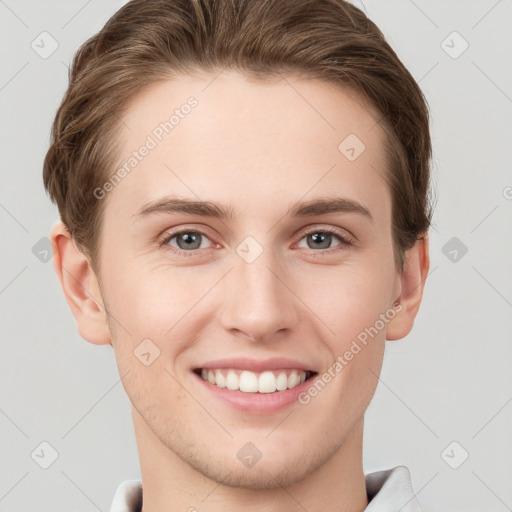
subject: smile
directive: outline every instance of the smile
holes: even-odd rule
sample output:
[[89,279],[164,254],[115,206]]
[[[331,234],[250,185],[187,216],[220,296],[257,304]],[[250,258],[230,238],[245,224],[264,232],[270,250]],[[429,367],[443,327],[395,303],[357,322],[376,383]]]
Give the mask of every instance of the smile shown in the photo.
[[232,391],[240,391],[246,393],[273,393],[295,388],[312,376],[315,372],[298,369],[285,369],[259,372],[255,372],[247,370],[221,368],[217,369],[211,369],[199,368],[194,371],[204,380],[220,388],[225,388]]

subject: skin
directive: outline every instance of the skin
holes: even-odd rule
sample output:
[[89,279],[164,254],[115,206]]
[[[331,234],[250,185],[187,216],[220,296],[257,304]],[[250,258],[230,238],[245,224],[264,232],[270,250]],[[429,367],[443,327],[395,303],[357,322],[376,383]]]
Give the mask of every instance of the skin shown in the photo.
[[[310,511],[362,511],[367,504],[362,463],[363,416],[378,382],[386,340],[400,339],[410,333],[421,299],[429,265],[427,236],[407,251],[404,271],[399,274],[394,265],[391,231],[391,195],[383,176],[387,172],[382,131],[375,112],[354,92],[322,81],[290,76],[265,83],[253,81],[237,73],[224,71],[221,75],[183,76],[153,86],[135,98],[122,120],[128,125],[122,137],[123,162],[170,113],[193,95],[199,103],[107,196],[100,250],[100,276],[96,274],[61,222],[53,228],[54,265],[81,336],[91,343],[112,345],[125,389],[131,401],[144,491],[144,511],[169,510],[235,511],[249,504],[252,511],[296,511],[299,505]],[[280,411],[264,415],[242,412],[209,396],[190,369],[208,360],[236,356],[253,358],[288,357],[312,364],[321,375],[347,350],[356,336],[391,308],[397,298],[403,308],[306,406],[296,402]],[[144,205],[167,194],[223,204],[233,209],[233,219],[223,220],[182,213],[158,213],[138,220],[135,213]],[[297,202],[335,195],[359,202],[370,211],[373,221],[358,213],[341,212],[294,219],[285,214]],[[172,229],[204,232],[201,245],[182,258],[157,242]],[[348,161],[337,146],[351,132],[364,142],[366,149],[355,161]],[[144,366],[132,352],[147,337],[159,348],[160,354],[150,366]],[[248,235],[256,239],[264,252],[249,264],[235,250]],[[335,235],[323,246],[306,236],[332,227],[356,242],[344,246]],[[260,460],[249,469],[235,455],[249,441],[263,454]],[[169,243],[179,251],[177,236]]]

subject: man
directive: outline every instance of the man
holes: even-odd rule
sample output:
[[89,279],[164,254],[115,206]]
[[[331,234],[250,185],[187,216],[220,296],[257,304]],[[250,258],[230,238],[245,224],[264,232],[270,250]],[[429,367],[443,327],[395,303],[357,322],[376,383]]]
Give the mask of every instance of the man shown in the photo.
[[112,344],[124,388],[130,398],[143,482],[124,482],[114,496],[112,511],[209,510],[316,511],[419,510],[405,466],[364,476],[362,465],[363,419],[378,382],[386,340],[401,339],[410,332],[419,307],[429,264],[427,232],[431,216],[428,201],[430,145],[427,108],[420,89],[379,32],[360,10],[340,0],[286,2],[135,0],[125,5],[76,53],[69,88],[53,125],[53,143],[45,159],[44,182],[63,219],[53,228],[54,264],[81,336],[93,344]]

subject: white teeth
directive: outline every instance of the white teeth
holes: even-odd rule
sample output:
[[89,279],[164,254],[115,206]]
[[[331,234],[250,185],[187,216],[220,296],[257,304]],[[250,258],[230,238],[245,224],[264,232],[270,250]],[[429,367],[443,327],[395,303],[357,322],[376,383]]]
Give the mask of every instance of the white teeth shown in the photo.
[[215,380],[213,383],[217,385],[217,386],[221,388],[225,388],[226,386],[226,382],[225,378],[222,373],[218,370],[216,370],[215,375]]
[[226,387],[230,390],[239,390],[239,379],[236,373],[235,372],[230,370],[227,374],[226,381]]
[[288,388],[290,388],[295,387],[299,382],[300,384],[300,377],[298,378],[297,372],[294,370],[293,370],[288,377]]
[[221,388],[226,388],[234,391],[238,390],[249,393],[272,393],[278,391],[283,391],[297,386],[306,380],[307,376],[307,372],[302,370],[282,371],[265,371],[261,373],[257,373],[245,370],[240,372],[232,369],[228,370],[210,369],[211,370],[201,369],[201,377],[205,380]]
[[278,391],[286,390],[288,387],[288,380],[285,372],[279,374],[276,380],[276,387]]
[[243,371],[239,378],[239,385],[240,391],[247,392],[254,392],[258,391],[258,377],[253,372],[247,371]]
[[270,393],[276,391],[276,379],[274,375],[271,371],[266,371],[261,374],[258,379],[258,391],[261,393]]

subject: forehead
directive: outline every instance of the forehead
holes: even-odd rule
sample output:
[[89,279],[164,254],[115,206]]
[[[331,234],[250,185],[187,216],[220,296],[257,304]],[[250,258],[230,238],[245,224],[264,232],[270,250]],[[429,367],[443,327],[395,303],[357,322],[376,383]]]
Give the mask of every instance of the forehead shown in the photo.
[[289,75],[267,81],[252,80],[235,72],[223,72],[217,75],[181,76],[154,84],[133,99],[122,119],[124,127],[119,141],[122,156],[117,169],[123,167],[122,178],[108,197],[108,208],[130,216],[141,206],[167,193],[200,200],[216,200],[250,216],[257,211],[278,214],[278,210],[287,209],[293,202],[323,196],[327,193],[351,197],[362,203],[371,204],[376,216],[388,216],[390,204],[383,175],[386,170],[383,136],[376,111],[356,92],[332,83]]

